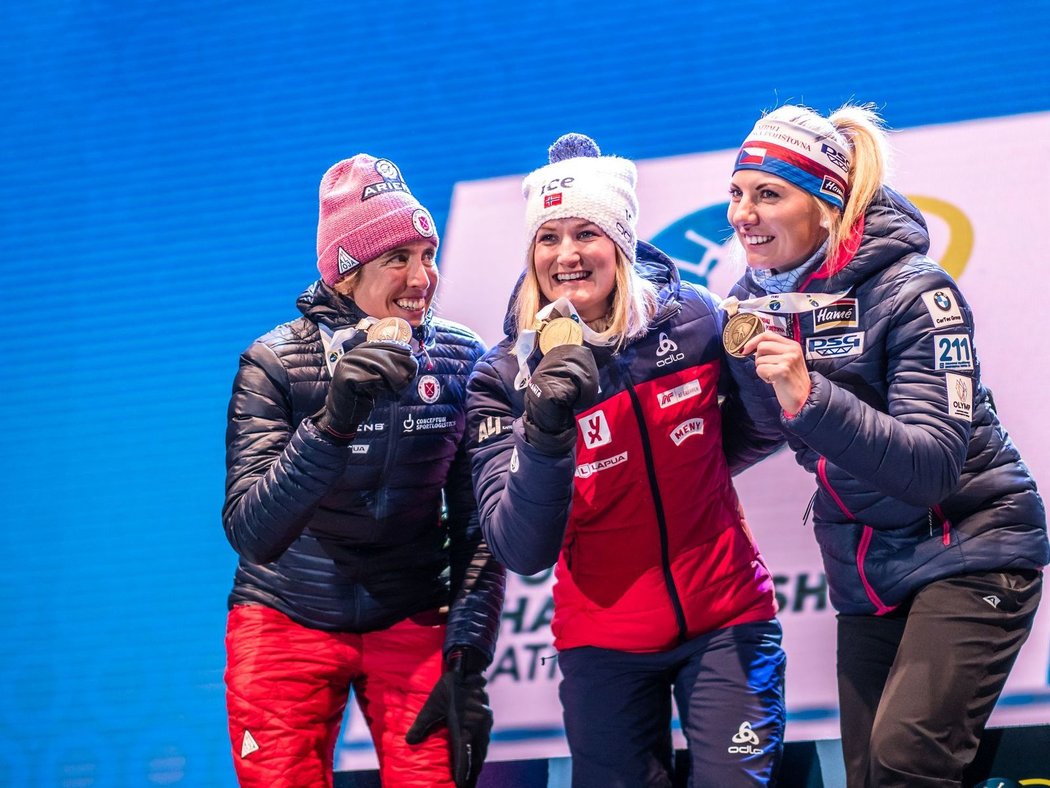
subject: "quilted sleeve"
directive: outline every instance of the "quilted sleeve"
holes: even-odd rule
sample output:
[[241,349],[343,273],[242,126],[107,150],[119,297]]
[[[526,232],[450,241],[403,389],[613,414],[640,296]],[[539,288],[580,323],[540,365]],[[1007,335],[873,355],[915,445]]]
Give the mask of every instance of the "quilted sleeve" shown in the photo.
[[475,368],[468,384],[467,439],[482,531],[493,553],[507,568],[524,575],[534,574],[554,565],[561,549],[572,500],[575,459],[573,451],[561,457],[551,457],[538,452],[526,442],[522,424],[522,407],[520,402],[513,405],[511,395],[493,365],[483,359]]
[[316,507],[345,469],[348,449],[334,445],[322,436],[308,418],[293,430],[287,374],[273,350],[263,342],[256,342],[242,355],[229,404],[226,438],[226,492],[222,515],[227,538],[240,556],[249,562],[263,564],[277,559],[299,535]]
[[[930,507],[940,503],[957,485],[964,465],[970,436],[976,380],[971,312],[947,272],[930,269],[902,277],[902,284],[895,292],[884,349],[865,348],[865,354],[884,353],[887,388],[887,413],[868,405],[823,376],[811,371],[812,392],[802,410],[792,418],[782,417],[782,424],[817,452],[854,477],[868,483],[881,492],[909,504]],[[968,366],[962,359],[943,362],[946,342],[950,353],[970,353]]]

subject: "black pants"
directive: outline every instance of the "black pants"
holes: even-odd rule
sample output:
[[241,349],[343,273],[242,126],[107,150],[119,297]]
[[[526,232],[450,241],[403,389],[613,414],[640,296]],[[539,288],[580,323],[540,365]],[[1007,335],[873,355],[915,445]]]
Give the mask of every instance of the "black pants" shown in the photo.
[[1042,574],[1031,569],[968,574],[936,581],[921,589],[906,605],[883,617],[838,615],[838,683],[843,749],[849,788],[960,786],[966,766],[973,760],[981,736],[1018,653],[1030,631],[1041,594]]

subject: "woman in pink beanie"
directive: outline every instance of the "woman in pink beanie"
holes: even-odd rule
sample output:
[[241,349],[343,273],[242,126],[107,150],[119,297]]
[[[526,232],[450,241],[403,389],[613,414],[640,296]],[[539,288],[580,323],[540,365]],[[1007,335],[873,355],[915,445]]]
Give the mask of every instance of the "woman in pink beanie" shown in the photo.
[[385,786],[469,786],[475,783],[485,757],[492,721],[482,672],[491,660],[503,601],[504,573],[482,541],[463,442],[466,379],[484,346],[466,327],[433,317],[431,306],[439,277],[435,262],[438,239],[431,215],[417,202],[393,162],[361,154],[332,166],[321,181],[317,263],[321,277],[298,298],[299,317],[261,336],[242,354],[228,410],[225,533],[240,558],[228,604],[226,686],[233,759],[241,786],[332,786],[334,748],[351,688],[371,730]]

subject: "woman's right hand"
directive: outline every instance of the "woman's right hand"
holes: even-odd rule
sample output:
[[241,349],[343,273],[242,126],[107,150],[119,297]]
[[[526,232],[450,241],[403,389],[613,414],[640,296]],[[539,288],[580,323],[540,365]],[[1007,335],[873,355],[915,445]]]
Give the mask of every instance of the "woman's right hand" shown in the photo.
[[745,355],[755,354],[756,372],[759,378],[772,385],[780,406],[789,417],[795,416],[802,408],[809,396],[811,389],[811,383],[802,348],[798,342],[768,330],[750,340],[741,350]]
[[525,391],[525,415],[524,424],[527,441],[541,451],[554,455],[563,453],[575,446],[576,430],[575,412],[589,407],[596,400],[598,389],[598,370],[591,350],[585,346],[566,344],[551,349],[538,364]]
[[338,442],[348,443],[355,437],[358,426],[367,418],[373,406],[376,395],[384,393],[396,395],[413,380],[418,370],[418,364],[408,347],[388,342],[365,342],[344,353],[336,363],[323,411],[316,416],[316,423]]

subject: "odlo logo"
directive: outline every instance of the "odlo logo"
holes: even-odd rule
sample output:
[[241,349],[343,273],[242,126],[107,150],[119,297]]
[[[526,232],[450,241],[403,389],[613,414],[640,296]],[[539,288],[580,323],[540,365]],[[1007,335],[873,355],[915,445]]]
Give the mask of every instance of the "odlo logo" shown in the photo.
[[733,754],[743,754],[748,755],[757,754],[761,754],[762,750],[758,747],[759,739],[757,735],[751,728],[750,722],[744,721],[740,726],[737,733],[733,735],[732,739],[733,745],[727,748],[727,752]]
[[656,353],[657,357],[662,360],[657,361],[657,367],[668,365],[685,358],[684,353],[678,352],[678,345],[665,334],[667,333],[661,332],[658,337],[658,345]]

